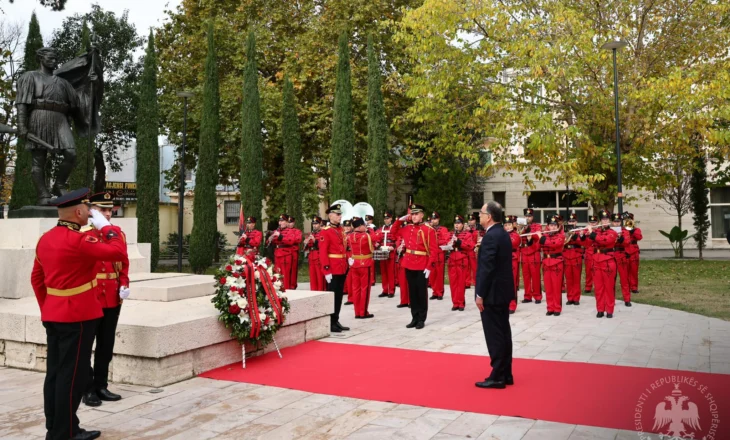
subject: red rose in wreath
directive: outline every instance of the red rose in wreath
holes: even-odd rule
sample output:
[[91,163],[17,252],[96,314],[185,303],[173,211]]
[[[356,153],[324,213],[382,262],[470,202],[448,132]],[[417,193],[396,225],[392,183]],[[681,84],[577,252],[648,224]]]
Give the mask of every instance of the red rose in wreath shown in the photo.
[[230,272],[231,270],[232,272],[232,267],[233,266],[230,265],[226,266],[225,270]]
[[229,312],[232,314],[237,315],[239,314],[241,310],[239,306],[236,304],[232,304],[229,308]]
[[226,284],[226,277],[221,277],[219,281],[219,283],[223,285]]

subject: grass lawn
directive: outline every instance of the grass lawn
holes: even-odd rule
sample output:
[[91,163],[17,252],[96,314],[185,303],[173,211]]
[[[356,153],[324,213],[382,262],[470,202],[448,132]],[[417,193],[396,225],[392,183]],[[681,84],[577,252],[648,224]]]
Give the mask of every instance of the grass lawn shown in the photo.
[[[653,305],[730,320],[730,261],[668,260],[642,260],[639,275],[639,294],[632,295],[632,302]],[[299,267],[298,281],[302,283],[309,282],[309,265],[303,264]],[[157,272],[177,272],[176,266],[158,267]],[[623,302],[619,283],[617,281],[616,299]],[[205,274],[213,275],[216,268],[209,268]],[[183,272],[191,273],[190,266],[183,266]],[[376,274],[376,281],[380,282],[379,270]],[[448,284],[448,276],[446,275],[444,284]]]

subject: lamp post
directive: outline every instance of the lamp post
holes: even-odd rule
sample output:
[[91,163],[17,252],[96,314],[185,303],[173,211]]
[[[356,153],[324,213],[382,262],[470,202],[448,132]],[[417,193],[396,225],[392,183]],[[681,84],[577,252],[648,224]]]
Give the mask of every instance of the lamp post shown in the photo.
[[606,42],[601,48],[607,50],[612,50],[613,60],[614,82],[615,127],[616,143],[617,169],[618,208],[619,214],[623,213],[622,173],[621,168],[620,134],[619,123],[619,103],[618,90],[617,67],[616,59],[617,55],[617,50],[627,46],[627,42],[620,40]]
[[180,182],[178,210],[178,272],[182,272],[183,237],[184,233],[183,228],[184,198],[185,188],[185,162],[186,140],[187,116],[188,98],[194,97],[194,93],[189,91],[177,92],[177,96],[184,98],[183,140],[180,161]]

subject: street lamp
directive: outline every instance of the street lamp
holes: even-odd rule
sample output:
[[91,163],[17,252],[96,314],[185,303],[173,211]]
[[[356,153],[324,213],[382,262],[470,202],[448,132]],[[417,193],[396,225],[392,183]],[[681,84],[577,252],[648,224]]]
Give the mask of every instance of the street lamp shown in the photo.
[[613,58],[614,82],[615,117],[616,144],[617,168],[618,206],[619,215],[623,213],[622,173],[621,168],[620,134],[619,125],[619,103],[618,90],[617,67],[616,59],[617,50],[627,46],[627,42],[621,40],[606,42],[601,48],[605,50],[612,50]]
[[184,203],[185,181],[185,159],[186,143],[187,115],[188,99],[193,97],[195,93],[188,91],[177,92],[176,96],[184,98],[183,140],[180,161],[180,182],[178,210],[178,272],[182,272],[183,237],[183,221]]

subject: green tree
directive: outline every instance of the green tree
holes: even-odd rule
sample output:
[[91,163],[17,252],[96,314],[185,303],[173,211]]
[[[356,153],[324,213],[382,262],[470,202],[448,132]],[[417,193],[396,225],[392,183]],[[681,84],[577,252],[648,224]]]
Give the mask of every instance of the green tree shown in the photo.
[[[93,188],[93,169],[92,164],[93,152],[93,136],[90,140],[88,136],[80,136],[74,129],[74,139],[76,147],[76,164],[69,178],[69,188],[75,188],[86,187]],[[82,24],[80,36],[80,44],[76,51],[72,56],[77,56],[81,55],[89,50],[91,45],[90,32],[86,19]],[[59,58],[65,58],[59,54]],[[73,57],[69,57],[65,59],[71,59]],[[90,141],[92,145],[88,145]],[[95,191],[95,187],[92,191]]]
[[[37,201],[36,192],[33,184],[30,178],[32,163],[31,153],[25,149],[25,141],[19,140],[16,148],[15,177],[12,190],[12,195],[10,203],[10,209],[18,209],[25,206],[35,205]],[[38,69],[39,65],[36,54],[37,50],[43,47],[43,42],[39,24],[35,13],[33,13],[30,20],[28,33],[25,45],[24,59],[22,65],[22,70],[27,72]]]
[[[64,9],[67,0],[38,0],[38,3],[42,6],[50,8],[54,11],[60,11]],[[9,0],[9,3],[14,3],[15,0]]]
[[160,184],[158,138],[159,132],[159,124],[157,94],[157,68],[154,35],[151,30],[144,58],[144,66],[141,78],[139,94],[140,98],[137,117],[136,149],[137,167],[137,195],[138,241],[142,243],[151,243],[151,270],[155,271],[158,264],[160,239],[159,234],[159,192]]
[[440,224],[449,228],[453,227],[453,221],[456,214],[465,215],[467,208],[467,197],[466,190],[470,176],[463,172],[465,166],[456,159],[443,160],[444,166],[439,168],[429,167],[425,168],[416,183],[414,198],[415,202],[424,205],[427,210],[426,217],[430,216],[433,211],[437,211],[440,216]]
[[347,33],[342,33],[339,39],[338,50],[337,79],[334,102],[333,123],[332,131],[330,169],[331,181],[331,197],[335,200],[343,199],[348,200],[354,200],[355,192],[354,145],[355,141],[352,106],[352,93],[350,59],[350,53]]
[[301,229],[303,224],[302,212],[303,188],[301,164],[302,160],[301,149],[301,142],[295,97],[292,82],[285,76],[283,90],[283,100],[281,116],[281,125],[282,141],[284,152],[284,168],[287,212],[295,217],[297,227]]
[[372,36],[369,36],[368,41],[368,171],[368,201],[373,206],[376,220],[380,221],[387,207],[388,185],[388,150],[387,141],[388,135],[382,91],[381,64],[375,48]]
[[[693,166],[691,182],[691,193],[693,216],[693,221],[695,229],[695,233],[693,237],[697,245],[699,253],[699,259],[703,260],[703,250],[707,244],[710,223],[708,211],[709,209],[709,199],[708,201],[709,189],[707,183],[707,165],[705,157],[702,150],[699,146],[699,142],[696,145],[697,152]],[[698,136],[695,141],[699,141]]]
[[200,141],[197,170],[195,178],[194,220],[190,243],[190,263],[194,273],[203,273],[212,264],[216,249],[217,213],[216,187],[218,180],[218,148],[220,137],[219,109],[220,105],[216,48],[214,34],[214,25],[212,20],[209,25],[208,36],[208,53],[205,64],[205,82],[203,90],[203,109],[201,122]]
[[[730,6],[727,2],[642,1],[596,2],[550,0],[483,2],[453,2],[446,0],[429,0],[421,7],[407,11],[396,39],[406,45],[414,73],[404,78],[414,104],[408,110],[408,120],[422,124],[427,138],[412,152],[437,167],[439,158],[449,154],[477,163],[480,150],[487,148],[493,152],[494,164],[483,168],[485,174],[494,169],[522,175],[527,190],[534,189],[535,182],[568,182],[571,188],[580,188],[582,200],[591,200],[595,207],[613,207],[617,192],[616,175],[612,53],[600,47],[609,40],[624,39],[629,45],[618,53],[622,166],[624,189],[630,195],[632,187],[656,190],[664,167],[656,167],[653,160],[667,153],[680,158],[692,151],[688,133],[699,133],[704,144],[727,152],[730,134],[712,127],[719,113],[728,113],[728,101],[722,98],[728,89],[728,60],[725,55],[730,42],[727,19]],[[702,33],[695,32],[697,22],[702,24]]]
[[262,211],[263,192],[262,187],[263,166],[262,161],[262,150],[263,146],[260,101],[258,86],[258,73],[256,57],[256,41],[254,32],[250,31],[248,36],[246,56],[246,64],[244,72],[243,99],[242,111],[243,129],[241,153],[241,169],[240,190],[242,206],[246,215],[260,216]]

